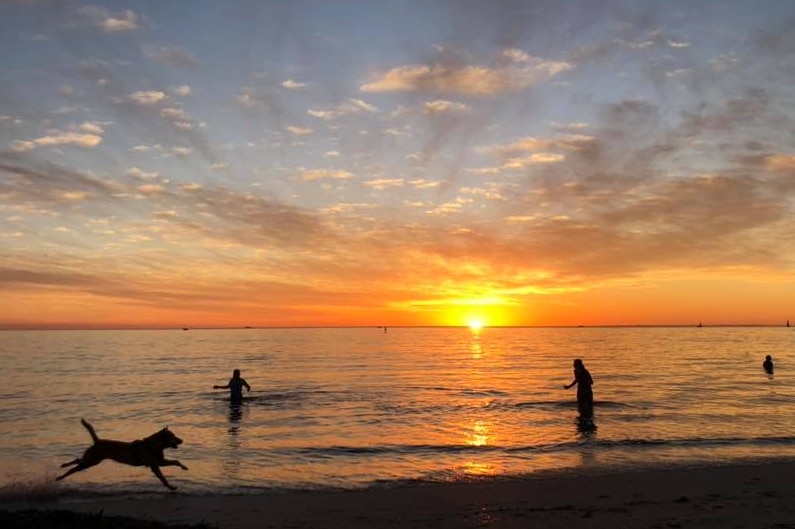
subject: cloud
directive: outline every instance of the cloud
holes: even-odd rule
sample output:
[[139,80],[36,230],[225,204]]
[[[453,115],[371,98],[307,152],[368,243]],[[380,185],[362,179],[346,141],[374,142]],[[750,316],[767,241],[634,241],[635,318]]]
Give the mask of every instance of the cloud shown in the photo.
[[0,195],[5,194],[17,203],[42,204],[48,205],[66,201],[83,200],[91,198],[97,198],[108,201],[114,201],[118,193],[122,192],[124,188],[116,182],[101,179],[86,173],[65,168],[49,162],[28,159],[20,155],[5,156],[6,160],[0,163],[0,174],[5,175],[0,180]]
[[547,138],[525,137],[505,145],[501,145],[484,147],[479,149],[482,152],[496,152],[504,156],[512,156],[517,153],[561,150],[566,151],[586,151],[592,149],[597,145],[598,141],[595,136],[582,134],[561,134]]
[[376,113],[379,111],[377,107],[360,99],[354,98],[348,98],[346,101],[334,107],[327,109],[311,109],[307,111],[307,114],[320,119],[327,120],[332,120],[341,118],[346,116],[359,114],[363,112],[372,113]]
[[171,107],[161,109],[160,114],[164,117],[169,119],[178,120],[185,120],[189,119],[184,109],[180,108],[169,108]]
[[371,180],[363,182],[364,186],[370,187],[374,189],[381,190],[391,187],[402,187],[405,183],[402,178],[386,179],[388,178],[382,178],[380,179]]
[[106,32],[111,33],[115,33],[135,30],[139,28],[139,16],[131,10],[127,9],[115,14],[103,7],[93,6],[83,6],[78,9],[78,15],[88,24],[101,29]]
[[127,175],[134,177],[134,178],[147,181],[156,179],[161,175],[155,171],[145,171],[139,168],[134,166],[127,171]]
[[192,152],[192,149],[188,147],[176,146],[170,149],[172,154],[173,154],[180,157],[184,157],[188,155]]
[[178,48],[164,46],[142,45],[141,49],[144,55],[148,58],[168,65],[180,67],[196,67],[200,63],[188,52]]
[[690,43],[674,41],[672,40],[668,40],[667,45],[672,48],[679,49],[686,48],[690,46]]
[[439,65],[407,65],[391,69],[372,82],[361,85],[360,90],[366,92],[420,91],[430,93],[450,93],[483,96],[495,95],[500,93],[520,91],[547,80],[574,67],[571,63],[556,61],[545,61],[528,57],[528,63],[519,65],[511,63],[495,67],[481,66],[467,66],[459,67]]
[[[296,247],[311,247],[320,248],[325,237],[326,230],[316,214],[258,196],[253,194],[236,192],[222,187],[205,187],[197,185],[182,187],[179,193],[172,197],[185,217],[178,216],[173,221],[183,229],[218,240],[254,248],[269,247],[275,244],[285,250]],[[198,216],[191,212],[199,212]]]
[[282,101],[284,95],[282,91],[266,84],[254,86],[244,86],[236,97],[237,101],[241,106],[252,109],[261,109],[272,114],[275,117],[282,119],[286,108]]
[[795,155],[783,154],[777,154],[773,155],[770,155],[765,158],[765,166],[769,171],[782,172],[795,173]]
[[175,128],[186,131],[194,129],[196,126],[192,120],[182,108],[168,107],[160,109],[160,115]]
[[530,55],[523,51],[518,49],[506,49],[501,52],[501,56],[514,62],[521,63],[526,63],[531,62],[532,59]]
[[307,83],[298,82],[291,79],[288,79],[281,83],[281,86],[287,89],[292,90],[296,90],[303,89],[308,87]]
[[408,182],[410,186],[416,189],[424,189],[437,188],[441,186],[443,182],[437,181],[430,181],[423,179],[416,179]]
[[145,195],[158,195],[164,193],[165,189],[162,185],[158,184],[146,184],[138,187],[137,190],[140,194]]
[[187,96],[191,94],[192,93],[192,89],[190,86],[186,85],[182,85],[174,88],[170,91],[175,95],[182,96]]
[[533,153],[528,156],[521,158],[511,158],[504,163],[501,168],[506,169],[522,169],[533,165],[557,163],[561,162],[565,160],[565,156],[558,153],[540,152],[542,153]]
[[437,114],[456,113],[460,114],[469,112],[470,108],[466,104],[442,100],[437,100],[430,102],[426,102],[424,106],[423,112],[427,114]]
[[50,130],[47,135],[28,141],[14,141],[11,146],[12,151],[19,152],[25,152],[30,151],[38,147],[70,145],[86,148],[96,147],[104,140],[98,133],[94,133],[71,131],[66,131]]
[[127,96],[128,101],[141,106],[149,106],[154,105],[165,99],[167,96],[163,91],[137,91]]
[[348,171],[344,170],[320,169],[314,169],[312,170],[305,170],[300,173],[300,178],[305,181],[311,181],[331,179],[348,179],[353,177],[354,175]]
[[104,133],[104,129],[101,124],[94,122],[85,122],[77,126],[79,130],[90,134],[99,135]]
[[287,131],[294,135],[301,136],[311,135],[315,131],[310,128],[304,128],[296,126],[287,126]]

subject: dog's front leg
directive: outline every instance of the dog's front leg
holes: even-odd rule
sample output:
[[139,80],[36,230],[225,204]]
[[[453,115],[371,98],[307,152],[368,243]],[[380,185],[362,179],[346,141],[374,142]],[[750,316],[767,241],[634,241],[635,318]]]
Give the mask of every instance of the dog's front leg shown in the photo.
[[149,467],[152,471],[158,478],[162,483],[165,486],[171,490],[176,490],[177,487],[170,485],[163,474],[158,466],[153,465]]
[[185,470],[189,469],[181,463],[181,462],[177,460],[172,460],[164,459],[159,462],[160,466],[178,466]]

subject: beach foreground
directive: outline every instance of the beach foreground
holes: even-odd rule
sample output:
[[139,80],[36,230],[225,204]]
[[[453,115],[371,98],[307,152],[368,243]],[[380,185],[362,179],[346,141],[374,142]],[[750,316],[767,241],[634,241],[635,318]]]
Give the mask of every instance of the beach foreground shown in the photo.
[[761,528],[795,528],[795,461],[753,465],[665,469],[583,474],[556,474],[517,480],[476,483],[421,484],[353,491],[326,491],[278,492],[249,495],[193,496],[176,493],[150,498],[128,498],[118,497],[40,502],[16,502],[0,504],[0,509],[11,511],[31,509],[58,510],[129,517],[178,524],[204,523],[226,529],[318,527],[339,528],[422,527],[563,528]]

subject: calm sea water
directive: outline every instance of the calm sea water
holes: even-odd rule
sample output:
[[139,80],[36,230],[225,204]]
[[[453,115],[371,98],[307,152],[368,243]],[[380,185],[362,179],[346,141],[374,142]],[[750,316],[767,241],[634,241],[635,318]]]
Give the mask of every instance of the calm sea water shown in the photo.
[[[166,454],[182,461],[190,470],[167,467],[164,474],[184,492],[237,492],[267,488],[354,487],[416,480],[449,481],[519,476],[546,470],[736,461],[795,456],[795,332],[782,328],[487,328],[476,333],[464,328],[392,328],[385,334],[377,329],[271,329],[162,331],[64,331],[0,333],[0,485],[34,481],[48,482],[60,472],[59,464],[79,456],[91,441],[78,419],[85,417],[102,437],[123,440],[139,439],[167,425],[185,441],[181,448]],[[65,494],[166,491],[148,470],[107,462],[61,481]],[[595,378],[595,432],[578,426],[574,390],[562,389],[572,378],[571,361],[580,356]],[[228,393],[211,389],[213,384],[226,384],[233,368],[240,368],[254,391],[238,413],[228,405]],[[760,364],[768,353],[776,362],[775,376],[765,375]]]

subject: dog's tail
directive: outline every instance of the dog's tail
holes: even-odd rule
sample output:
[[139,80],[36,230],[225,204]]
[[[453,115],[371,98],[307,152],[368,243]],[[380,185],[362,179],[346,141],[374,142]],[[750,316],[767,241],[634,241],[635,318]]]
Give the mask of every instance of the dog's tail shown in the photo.
[[99,440],[99,439],[94,429],[86,420],[81,418],[81,422],[83,426],[87,429],[91,436],[95,445]]

